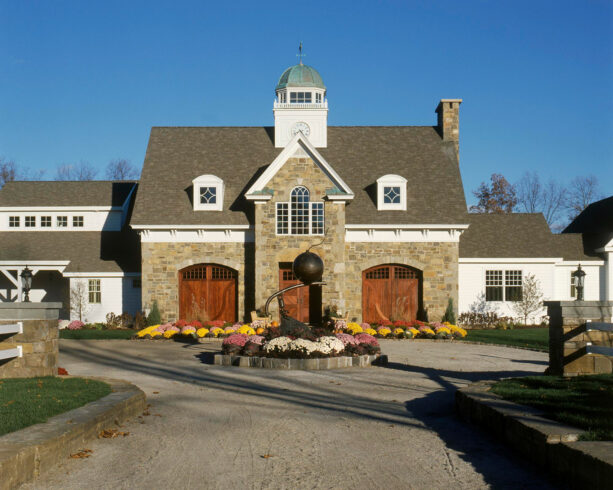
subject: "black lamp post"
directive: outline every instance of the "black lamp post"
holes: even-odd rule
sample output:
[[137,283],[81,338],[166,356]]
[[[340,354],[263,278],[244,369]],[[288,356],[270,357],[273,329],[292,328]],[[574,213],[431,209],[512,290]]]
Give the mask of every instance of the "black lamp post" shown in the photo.
[[576,301],[583,301],[584,297],[583,292],[586,273],[581,268],[580,263],[577,270],[572,273],[573,281],[575,287],[577,292],[577,296]]
[[22,283],[22,287],[24,294],[24,298],[23,302],[30,302],[29,295],[29,291],[31,290],[32,280],[33,275],[31,270],[26,266],[20,275]]

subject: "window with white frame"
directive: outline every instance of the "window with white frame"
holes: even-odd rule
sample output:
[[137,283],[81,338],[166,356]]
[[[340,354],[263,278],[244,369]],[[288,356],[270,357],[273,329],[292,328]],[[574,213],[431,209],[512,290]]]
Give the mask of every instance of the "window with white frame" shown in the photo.
[[378,210],[407,210],[407,180],[403,177],[398,175],[388,174],[377,179],[377,206]]
[[52,220],[51,216],[41,216],[40,226],[43,227],[51,227],[52,225]]
[[9,227],[20,227],[20,217],[18,216],[10,216],[9,219]]
[[82,216],[73,216],[73,220],[72,221],[73,227],[83,227],[84,225],[84,217]]
[[25,227],[35,227],[36,225],[36,216],[26,216],[25,219]]
[[221,211],[223,208],[223,197],[224,187],[222,179],[219,178],[213,175],[202,175],[193,180],[193,204],[194,210],[204,210]]
[[276,203],[276,229],[278,235],[324,235],[324,202],[310,202],[310,191],[305,186],[298,186],[291,191],[290,198],[290,202],[284,202]]
[[68,225],[68,220],[67,216],[57,216],[56,223],[57,227],[67,227]]
[[290,95],[290,103],[311,103],[312,101],[312,93],[310,92],[291,92]]
[[485,279],[485,291],[486,301],[522,301],[522,270],[486,270]]
[[89,296],[88,294],[89,303],[97,304],[101,303],[101,279],[88,279],[88,290]]

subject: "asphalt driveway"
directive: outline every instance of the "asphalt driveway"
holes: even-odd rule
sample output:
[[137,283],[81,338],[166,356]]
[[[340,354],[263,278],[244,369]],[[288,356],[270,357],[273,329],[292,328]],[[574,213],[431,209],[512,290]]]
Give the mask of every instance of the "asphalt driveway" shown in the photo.
[[74,375],[97,375],[128,380],[144,390],[151,405],[148,414],[127,423],[121,430],[131,432],[127,437],[91,441],[87,448],[93,450],[91,458],[70,460],[24,489],[72,489],[127,488],[133,489],[352,488],[362,489],[441,488],[550,488],[546,477],[490,437],[456,418],[453,407],[454,389],[478,380],[543,373],[548,361],[545,353],[501,347],[444,342],[382,341],[382,349],[390,358],[389,366],[328,371],[277,371],[211,366],[212,353],[220,348],[218,342],[196,345],[159,341],[60,341],[60,365]]

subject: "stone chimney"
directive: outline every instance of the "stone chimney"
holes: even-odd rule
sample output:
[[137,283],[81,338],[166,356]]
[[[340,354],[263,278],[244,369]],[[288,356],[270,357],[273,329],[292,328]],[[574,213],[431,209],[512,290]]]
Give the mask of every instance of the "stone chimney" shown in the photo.
[[456,157],[459,163],[459,109],[462,99],[441,99],[435,111],[438,115],[438,131],[444,141],[450,141],[454,143]]

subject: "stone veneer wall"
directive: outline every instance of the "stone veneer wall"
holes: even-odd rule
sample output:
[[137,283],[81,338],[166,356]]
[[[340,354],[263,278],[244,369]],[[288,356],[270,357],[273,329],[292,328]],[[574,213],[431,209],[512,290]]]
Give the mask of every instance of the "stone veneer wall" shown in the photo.
[[163,321],[173,321],[178,319],[179,311],[179,290],[178,271],[188,266],[203,263],[214,263],[230,267],[238,271],[238,320],[244,319],[253,308],[253,296],[245,295],[245,291],[253,291],[253,271],[245,267],[246,263],[253,264],[253,243],[159,243],[143,242],[142,247],[142,304],[144,309],[150,309],[156,299]]
[[458,262],[459,244],[451,242],[397,243],[380,243],[348,242],[345,247],[345,268],[346,272],[345,287],[345,299],[349,316],[361,320],[362,314],[362,271],[380,264],[396,263],[414,267],[422,271],[423,275],[423,307],[427,312],[429,321],[440,321],[447,307],[448,299],[452,298],[457,312],[458,298]]
[[0,366],[0,378],[18,378],[57,375],[58,365],[59,332],[58,325],[59,311],[63,303],[5,303],[0,305],[0,324],[13,324],[21,321],[23,325],[23,333],[11,335],[0,335],[0,349],[11,349],[21,345],[22,349],[22,357],[1,361]]
[[[299,156],[290,158],[268,184],[268,188],[274,189],[272,200],[255,205],[255,261],[256,307],[263,307],[266,300],[271,294],[279,289],[279,262],[293,262],[296,256],[323,239],[323,236],[276,236],[276,202],[289,202],[292,189],[302,184],[310,190],[310,201],[323,201],[326,237],[324,243],[313,250],[321,257],[325,265],[323,280],[328,284],[322,288],[322,306],[335,305],[341,309],[345,308],[343,294],[345,285],[344,254],[345,214],[344,203],[324,200],[326,190],[332,188],[333,184],[314,162],[304,154]],[[275,312],[275,318],[279,307],[276,301],[271,304],[271,311]]]

